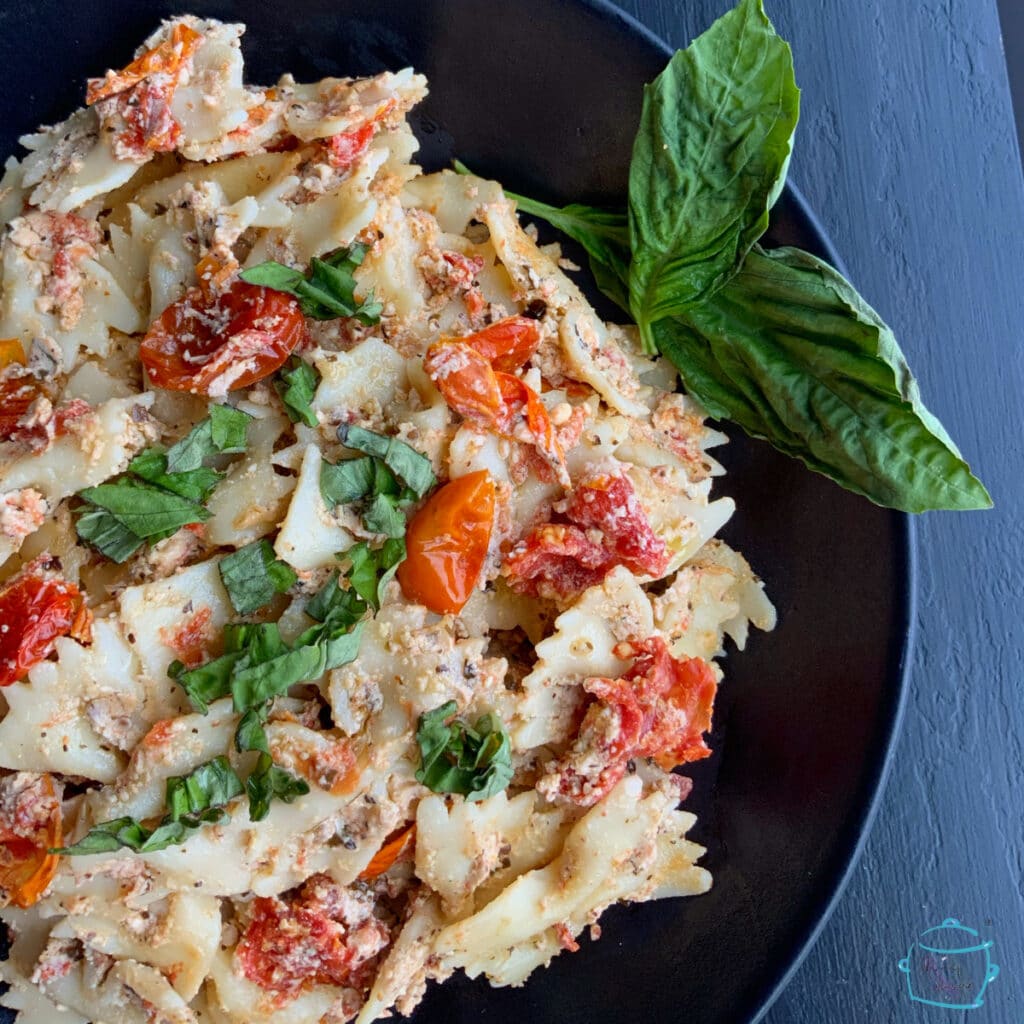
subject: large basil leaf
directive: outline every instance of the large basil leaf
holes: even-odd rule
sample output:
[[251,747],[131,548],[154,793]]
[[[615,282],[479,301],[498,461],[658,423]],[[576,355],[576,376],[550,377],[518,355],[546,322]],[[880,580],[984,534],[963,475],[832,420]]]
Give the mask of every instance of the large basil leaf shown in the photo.
[[790,247],[767,252],[756,248],[749,254],[740,273],[708,301],[676,317],[657,322],[652,330],[659,348],[681,371],[687,388],[715,418],[727,418],[837,482],[879,504],[912,512],[939,509],[961,510],[991,507],[991,499],[937,419],[926,408],[892,331],[837,271],[808,253]]
[[768,212],[782,188],[799,110],[799,91],[795,84],[790,46],[777,36],[758,0],[741,0],[737,7],[718,20],[685,50],[676,53],[664,71],[645,90],[641,121],[633,149],[629,185],[629,216],[632,256],[629,279],[631,307],[647,346],[651,345],[650,324],[705,299],[737,272],[747,252],[768,227]]

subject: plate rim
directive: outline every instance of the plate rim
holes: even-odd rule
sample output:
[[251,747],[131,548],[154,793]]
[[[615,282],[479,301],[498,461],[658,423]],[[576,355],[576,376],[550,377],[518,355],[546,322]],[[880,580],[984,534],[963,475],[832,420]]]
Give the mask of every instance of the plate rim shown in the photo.
[[[806,911],[807,921],[798,928],[798,936],[790,952],[780,957],[778,966],[766,972],[768,977],[754,997],[758,1005],[745,1024],[757,1024],[762,1021],[808,956],[841,901],[863,853],[885,795],[907,707],[916,638],[918,587],[917,527],[912,515],[894,510],[889,514],[896,520],[894,560],[898,579],[894,594],[897,616],[894,633],[902,639],[887,652],[887,676],[893,685],[886,691],[883,720],[873,739],[871,753],[875,754],[864,771],[857,801],[860,810],[856,817],[843,823],[842,833],[831,863],[824,872],[823,890]],[[675,50],[651,28],[609,0],[561,0],[579,5],[640,39],[668,61]],[[795,211],[820,242],[826,261],[848,278],[848,270],[831,237],[798,185],[788,175],[783,189]]]

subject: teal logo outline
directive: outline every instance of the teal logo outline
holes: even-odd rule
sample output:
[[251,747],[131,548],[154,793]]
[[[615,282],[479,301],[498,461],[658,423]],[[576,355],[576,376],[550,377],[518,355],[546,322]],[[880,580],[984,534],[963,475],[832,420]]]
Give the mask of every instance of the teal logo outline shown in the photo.
[[[910,947],[906,956],[898,961],[898,969],[906,975],[909,998],[913,1001],[940,1008],[966,1010],[983,1006],[983,996],[989,984],[998,977],[1001,968],[991,960],[992,940],[983,940],[977,930],[967,927],[955,918],[947,918],[941,924],[925,930]],[[961,965],[962,958],[984,953],[985,973],[972,997],[971,991],[977,984],[965,976]],[[929,992],[915,991],[915,980],[919,987],[926,986]],[[947,932],[943,938],[935,934],[941,931]]]

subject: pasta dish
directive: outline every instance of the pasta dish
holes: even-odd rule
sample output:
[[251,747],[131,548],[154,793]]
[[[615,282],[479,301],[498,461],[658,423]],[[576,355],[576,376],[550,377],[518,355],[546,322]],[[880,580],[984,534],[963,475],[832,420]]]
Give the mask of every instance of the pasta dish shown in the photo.
[[716,536],[735,506],[710,494],[721,468],[709,452],[723,441],[665,359],[643,354],[635,329],[601,322],[557,245],[543,245],[497,182],[451,171],[422,173],[407,116],[428,87],[414,71],[262,87],[244,84],[239,26],[185,16],[162,24],[125,68],[89,81],[82,109],[22,140],[28,155],[8,161],[0,189],[0,656],[0,914],[12,938],[1,1001],[25,1024],[360,1023],[414,1010],[428,984],[460,971],[512,986],[599,929],[608,905],[702,894],[711,884],[684,803],[692,783],[673,769],[705,757],[725,636],[743,648],[750,624],[771,630],[775,613],[750,565]]

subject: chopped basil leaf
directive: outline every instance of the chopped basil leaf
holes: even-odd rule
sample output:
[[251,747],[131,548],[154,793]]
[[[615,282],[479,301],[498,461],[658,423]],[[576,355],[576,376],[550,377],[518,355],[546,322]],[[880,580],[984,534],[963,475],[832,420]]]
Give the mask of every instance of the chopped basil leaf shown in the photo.
[[338,439],[348,447],[379,459],[407,486],[414,492],[416,498],[422,498],[437,482],[429,459],[412,447],[399,439],[378,434],[356,426],[343,425],[338,428]]
[[327,505],[348,504],[362,500],[373,493],[376,476],[375,467],[377,461],[367,455],[359,458],[343,461],[336,464],[322,463],[320,478],[321,493]]
[[235,738],[236,749],[240,752],[254,750],[269,754],[269,746],[264,727],[268,712],[269,706],[265,704],[258,708],[251,708],[243,714],[236,731]]
[[215,487],[223,478],[223,474],[203,465],[193,470],[173,473],[167,473],[167,455],[161,448],[153,447],[145,450],[135,457],[128,466],[128,472],[141,479],[193,501],[202,502],[207,499]]
[[76,529],[79,537],[94,547],[114,562],[123,563],[143,545],[144,541],[121,523],[109,511],[91,505],[77,518]]
[[224,809],[219,807],[212,807],[195,815],[187,815],[175,821],[163,820],[138,849],[138,852],[146,853],[164,849],[173,845],[180,845],[193,833],[205,825],[226,823],[231,818]]
[[199,766],[186,776],[168,778],[166,785],[166,803],[171,820],[176,821],[184,816],[197,813],[211,807],[224,805],[243,793],[243,785],[225,756],[219,756]]
[[316,414],[312,407],[312,402],[321,377],[316,367],[294,356],[288,366],[279,372],[275,387],[285,407],[286,413],[293,422],[301,422],[310,427],[316,428],[318,421]]
[[353,272],[362,262],[368,247],[358,242],[349,247],[341,249],[323,258],[312,258],[308,275],[273,261],[268,261],[243,271],[240,278],[248,283],[284,292],[298,298],[303,315],[320,320],[327,320],[343,317],[354,317],[366,326],[379,323],[382,304],[373,300],[372,292],[361,302],[355,298],[356,283]]
[[339,586],[339,572],[333,572],[325,584],[306,604],[304,611],[310,617],[332,629],[347,628],[360,620],[366,611],[366,603],[361,600],[357,591],[344,589]]
[[128,478],[82,490],[79,496],[94,505],[107,510],[116,520],[138,537],[143,539],[178,529],[182,526],[207,520],[211,515],[205,508],[193,501],[149,484]]
[[221,756],[199,766],[188,775],[167,779],[166,800],[168,812],[154,829],[149,829],[134,818],[126,817],[98,823],[77,843],[69,847],[56,848],[50,852],[66,855],[81,855],[112,852],[123,847],[141,853],[157,851],[184,842],[191,834],[207,824],[220,824],[230,819],[223,806],[244,792],[242,783],[225,757]]
[[380,548],[372,549],[365,541],[355,545],[344,553],[352,564],[347,574],[352,589],[369,605],[376,611],[380,608],[388,582],[395,576],[399,565],[406,557],[406,547],[403,537],[387,539]]
[[258,662],[250,660],[248,664],[236,667],[231,680],[231,691],[235,710],[241,712],[272,698],[286,693],[292,685],[321,677],[327,670],[327,652],[322,644],[315,643],[296,647],[266,661]]
[[252,417],[248,414],[227,405],[211,405],[208,418],[201,421],[183,438],[170,448],[167,454],[167,473],[180,473],[198,469],[202,466],[204,459],[216,454],[232,454],[245,451],[247,430]]
[[398,499],[386,494],[377,494],[362,515],[363,524],[367,530],[383,535],[389,538],[400,538],[404,536],[406,525],[405,517],[399,507]]
[[253,822],[263,820],[269,812],[271,801],[277,799],[290,804],[298,797],[309,793],[309,787],[307,783],[274,764],[269,753],[261,753],[256,768],[246,781],[246,788],[249,799],[249,817]]
[[267,540],[260,540],[249,544],[224,557],[218,565],[220,575],[235,611],[241,615],[247,615],[269,603],[276,594],[286,592],[296,581],[297,577],[293,570],[283,562],[276,559],[273,549]]
[[207,714],[211,702],[229,695],[231,691],[231,677],[235,666],[244,655],[240,650],[227,652],[220,657],[188,671],[180,661],[173,661],[168,669],[168,673],[184,690],[193,708],[201,714]]
[[420,715],[416,737],[421,753],[422,761],[415,778],[434,792],[459,793],[471,801],[483,800],[505,789],[513,776],[509,738],[496,715],[488,714],[479,717],[472,728],[459,718],[452,718],[458,708],[454,701],[450,701],[433,710]]

